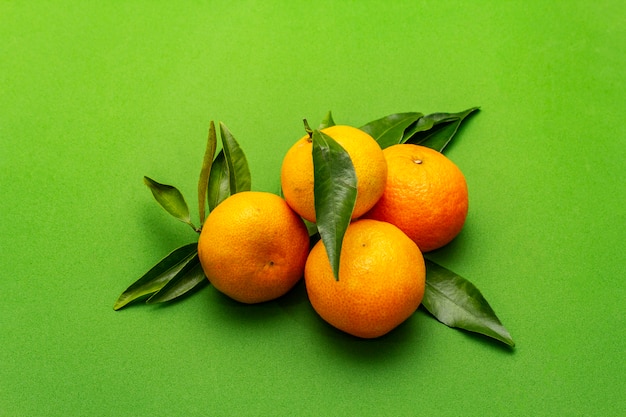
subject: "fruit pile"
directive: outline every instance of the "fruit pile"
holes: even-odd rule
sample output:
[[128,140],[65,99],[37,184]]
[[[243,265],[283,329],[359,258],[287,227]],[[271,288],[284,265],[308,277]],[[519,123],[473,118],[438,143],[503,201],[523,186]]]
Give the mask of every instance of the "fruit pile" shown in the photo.
[[[121,294],[114,306],[115,310],[146,296],[148,303],[168,301],[209,283],[226,296],[243,303],[259,303],[276,299],[286,294],[304,277],[307,296],[313,308],[322,319],[336,328],[360,338],[376,338],[388,333],[411,316],[422,303],[438,319],[448,325],[484,334],[513,346],[513,341],[478,290],[466,280],[425,258],[423,254],[444,247],[460,233],[468,213],[468,192],[465,179],[459,168],[442,153],[464,119],[477,109],[473,108],[457,114],[437,113],[425,116],[420,113],[400,113],[376,120],[360,128],[335,124],[330,112],[317,130],[312,130],[305,119],[305,134],[285,154],[281,169],[281,195],[251,190],[249,172],[245,155],[228,129],[220,123],[222,149],[216,157],[217,137],[212,121],[198,189],[200,228],[193,225],[184,199],[177,188],[144,178],[161,207],[199,233],[199,241],[176,249]],[[457,308],[462,307],[461,316],[455,317]],[[210,214],[205,216],[207,202]]]

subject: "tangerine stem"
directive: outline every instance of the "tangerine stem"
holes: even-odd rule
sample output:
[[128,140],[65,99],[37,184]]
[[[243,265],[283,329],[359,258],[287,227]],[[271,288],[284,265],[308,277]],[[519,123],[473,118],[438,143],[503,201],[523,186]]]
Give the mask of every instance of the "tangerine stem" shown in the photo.
[[306,118],[304,118],[303,121],[305,129],[305,131],[308,135],[309,137],[309,141],[312,141],[313,131],[310,127]]

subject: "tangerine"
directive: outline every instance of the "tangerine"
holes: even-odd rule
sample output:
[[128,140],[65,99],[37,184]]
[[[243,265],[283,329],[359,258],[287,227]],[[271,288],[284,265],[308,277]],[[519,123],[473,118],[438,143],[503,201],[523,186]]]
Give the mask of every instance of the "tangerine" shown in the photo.
[[305,266],[305,282],[307,294],[314,309],[322,319],[342,331],[361,338],[376,338],[388,333],[410,317],[418,308],[423,298],[425,287],[425,266],[424,259],[417,245],[398,228],[389,223],[368,219],[362,219],[351,222],[344,236],[340,260],[339,279],[335,280],[324,245],[321,239],[311,250]]
[[232,195],[219,204],[208,216],[202,228],[198,243],[198,256],[205,274],[215,288],[233,299],[245,303],[257,303],[272,300],[285,294],[296,284],[303,275],[304,267],[310,247],[309,235],[302,219],[277,195],[265,192],[245,191]]
[[390,222],[398,227],[416,243],[422,252],[428,252],[439,248],[449,243],[459,234],[465,222],[468,211],[468,190],[464,175],[454,163],[440,152],[423,146],[410,144],[400,144],[389,147],[383,150],[388,166],[388,174],[384,193],[374,206],[364,217]]
[[[357,128],[344,125],[336,125],[321,130],[341,145],[346,151],[352,160],[357,180],[357,196],[352,218],[357,218],[369,210],[381,196],[384,190],[387,173],[386,161],[379,145],[370,135]],[[312,154],[312,141],[309,135],[305,135],[290,148],[284,157],[281,169],[281,185],[284,198],[292,209],[305,219],[312,222],[316,221],[314,197],[314,170]]]

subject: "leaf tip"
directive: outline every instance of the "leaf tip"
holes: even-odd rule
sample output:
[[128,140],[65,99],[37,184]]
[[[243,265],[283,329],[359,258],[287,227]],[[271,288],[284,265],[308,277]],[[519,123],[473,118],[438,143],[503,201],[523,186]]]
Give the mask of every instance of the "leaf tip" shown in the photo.
[[113,306],[113,310],[116,311],[120,310],[120,309],[126,305],[126,303],[120,298],[118,298]]
[[512,348],[514,348],[516,345],[515,341],[514,341],[506,329],[502,325],[503,330],[505,333],[502,338],[501,341],[505,343],[507,345]]
[[218,124],[220,129],[220,133],[222,137],[222,138],[226,135],[232,134],[230,132],[230,131],[223,121],[219,121]]

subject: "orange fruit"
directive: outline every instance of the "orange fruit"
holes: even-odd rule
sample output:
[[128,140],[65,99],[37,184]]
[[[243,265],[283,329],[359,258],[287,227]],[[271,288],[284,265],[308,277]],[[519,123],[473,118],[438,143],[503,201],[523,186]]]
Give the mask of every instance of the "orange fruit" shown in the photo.
[[410,144],[401,144],[388,147],[383,152],[387,161],[388,173],[385,190],[381,198],[364,217],[390,222],[406,233],[418,246],[422,252],[428,252],[446,245],[460,232],[465,222],[468,210],[468,191],[464,175],[456,165],[440,152],[426,147]]
[[326,322],[339,329],[352,335],[363,338],[375,338],[383,335],[394,329],[412,315],[418,308],[423,298],[425,287],[425,268],[424,259],[416,244],[399,229],[389,223],[366,219],[351,222],[344,236],[340,260],[339,280],[335,280],[323,242],[319,241],[310,252],[305,268],[305,282],[307,294],[314,309]]
[[[387,171],[386,162],[381,149],[377,142],[369,135],[358,128],[342,125],[338,125],[320,130],[331,137],[344,148],[352,160],[357,180],[357,194],[356,201],[352,216],[353,219],[359,217],[371,208],[381,196],[384,190]],[[290,147],[284,158],[281,169],[281,184],[283,195],[290,207],[308,221],[316,222],[314,199],[314,171],[312,153],[312,142],[307,134]]]
[[216,289],[234,299],[244,303],[259,303],[277,298],[288,292],[303,275],[304,267],[310,247],[309,236],[304,222],[279,196],[264,192],[247,191],[232,195],[219,204],[208,216],[202,228],[198,243],[198,251],[199,259],[206,276]]

